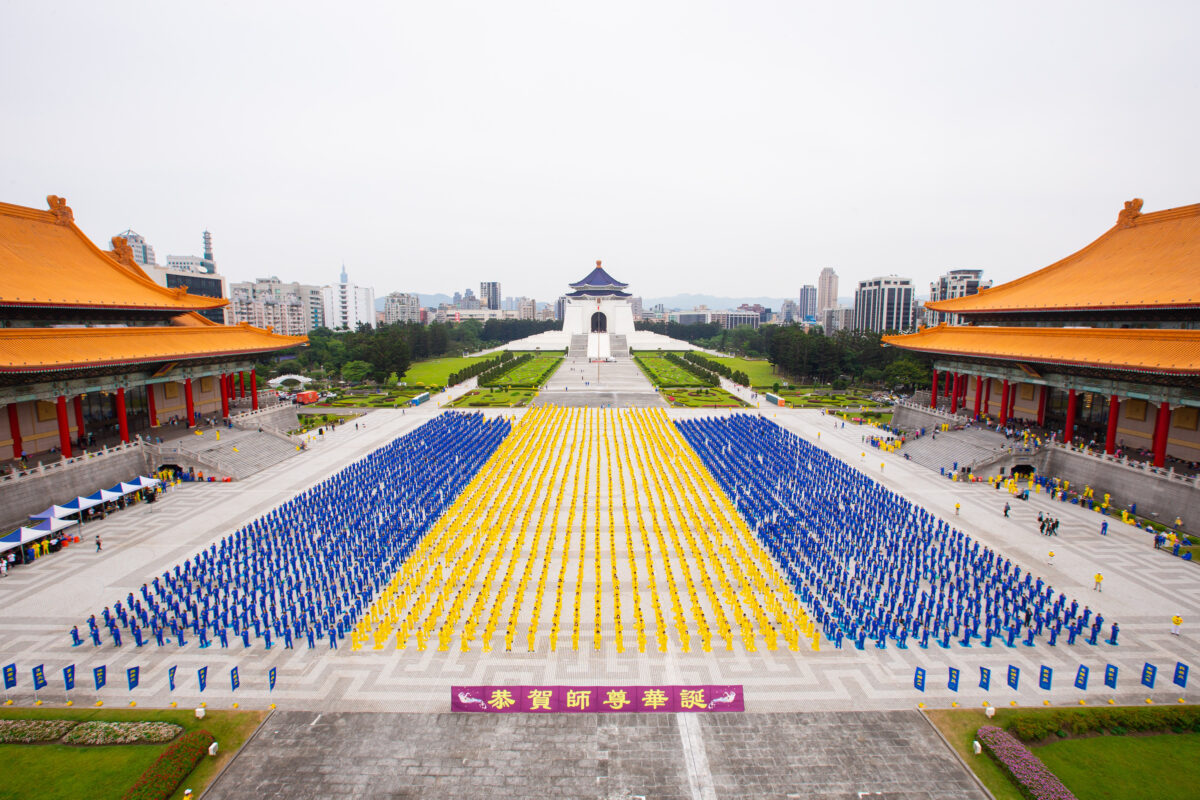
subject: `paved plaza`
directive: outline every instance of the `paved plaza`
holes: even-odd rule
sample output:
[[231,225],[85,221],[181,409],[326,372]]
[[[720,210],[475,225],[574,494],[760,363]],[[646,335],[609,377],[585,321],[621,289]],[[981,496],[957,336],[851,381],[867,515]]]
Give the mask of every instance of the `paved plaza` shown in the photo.
[[545,384],[531,405],[553,405],[571,407],[612,408],[665,408],[667,404],[630,357],[607,362],[592,362],[586,358],[568,357]]
[[975,800],[986,796],[918,712],[893,712],[664,715],[561,715],[545,716],[276,712],[206,796],[218,800],[248,797],[302,800],[331,797],[414,798],[602,798],[615,800],[738,797],[804,798],[808,800],[856,800],[863,797],[933,800]]
[[[70,647],[68,629],[190,556],[355,460],[443,412],[432,404],[409,411],[375,410],[360,425],[337,428],[306,451],[246,480],[225,484],[184,484],[151,505],[140,505],[84,528],[84,541],[0,580],[0,662],[19,664],[20,683],[11,695],[19,706],[33,703],[28,669],[43,663],[51,685],[38,695],[51,708],[64,702],[60,668],[74,663],[82,678],[72,697],[78,705],[105,704],[242,706],[280,709],[216,787],[214,796],[290,796],[491,796],[521,794],[602,797],[739,796],[855,797],[860,790],[898,797],[971,797],[972,788],[943,763],[948,751],[927,744],[920,717],[910,713],[919,701],[934,706],[996,704],[1057,704],[1196,700],[1169,682],[1175,663],[1200,664],[1200,575],[1195,566],[1155,551],[1147,534],[1111,521],[1108,536],[1100,536],[1100,515],[1036,494],[1022,503],[983,484],[953,483],[897,454],[884,454],[862,444],[869,431],[811,410],[664,411],[670,419],[759,412],[934,512],[1121,626],[1120,645],[1024,646],[876,649],[787,647],[683,652],[674,637],[666,651],[617,651],[608,614],[599,651],[591,647],[589,614],[584,647],[550,651],[543,636],[534,647],[480,649],[295,649],[164,647]],[[586,715],[525,720],[447,714],[450,685],[561,685],[743,684],[747,715],[653,716],[642,724]],[[1061,534],[1051,541],[1037,533],[1038,511],[1062,518]],[[107,665],[111,682],[97,695],[86,676],[96,666]],[[130,666],[141,667],[141,684],[132,694],[117,678]],[[1154,691],[1138,683],[1145,661],[1161,671]],[[1121,668],[1116,693],[1100,681],[1105,663]],[[1003,673],[1011,663],[1023,671],[1017,691],[1004,686]],[[912,689],[913,672],[918,665],[930,670],[926,693]],[[1055,670],[1052,690],[1037,688],[1037,671],[1042,664]],[[1080,663],[1093,671],[1085,693],[1071,684]],[[951,794],[921,780],[944,767]],[[964,671],[961,692],[946,689],[947,667]],[[981,665],[994,670],[990,693],[976,688]],[[1169,635],[1173,613],[1184,617],[1184,636]],[[195,670],[208,667],[209,687],[200,693]],[[1104,572],[1104,593],[1093,592],[1092,575]],[[238,666],[242,685],[233,693],[228,674]],[[168,688],[167,669],[178,666],[177,689]],[[525,411],[484,411],[519,421]],[[278,669],[277,688],[268,692],[267,672]],[[884,763],[917,765],[887,773]],[[687,755],[702,743],[706,761]],[[103,536],[104,552],[94,551],[94,534]]]

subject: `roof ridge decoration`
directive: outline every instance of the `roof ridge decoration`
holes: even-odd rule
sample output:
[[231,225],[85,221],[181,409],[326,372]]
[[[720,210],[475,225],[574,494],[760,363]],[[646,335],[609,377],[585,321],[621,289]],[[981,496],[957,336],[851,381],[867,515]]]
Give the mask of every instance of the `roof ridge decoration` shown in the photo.
[[66,199],[55,195],[48,195],[46,199],[51,213],[54,215],[58,224],[67,225],[74,222],[73,213],[72,209],[66,204]]
[[1127,228],[1133,225],[1136,220],[1141,216],[1141,210],[1143,206],[1143,200],[1140,198],[1135,198],[1124,203],[1124,207],[1119,213],[1116,225],[1117,228]]

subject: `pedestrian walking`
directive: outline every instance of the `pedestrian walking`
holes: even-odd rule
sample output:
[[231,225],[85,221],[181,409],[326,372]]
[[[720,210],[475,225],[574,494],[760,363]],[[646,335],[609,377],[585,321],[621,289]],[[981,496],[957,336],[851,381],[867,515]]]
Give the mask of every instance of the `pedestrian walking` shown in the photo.
[[1094,577],[1094,591],[1101,592],[1102,590],[1102,583],[1104,578],[1101,572],[1097,572]]
[[959,515],[960,513],[960,504],[956,502],[955,507],[955,515]]
[[1005,518],[1009,518],[1009,513],[1011,508],[1010,504],[1006,502],[1003,510],[1003,514]]
[[1177,614],[1171,618],[1172,625],[1171,634],[1179,637],[1182,623],[1182,617]]
[[1048,554],[1048,565],[1053,567],[1054,561],[1055,553],[1052,549]]
[[1101,535],[1106,536],[1108,528],[1108,521],[1106,520],[1102,522],[1101,529]]
[[95,539],[96,548],[96,552],[101,552],[102,548],[102,544],[101,539],[98,534]]

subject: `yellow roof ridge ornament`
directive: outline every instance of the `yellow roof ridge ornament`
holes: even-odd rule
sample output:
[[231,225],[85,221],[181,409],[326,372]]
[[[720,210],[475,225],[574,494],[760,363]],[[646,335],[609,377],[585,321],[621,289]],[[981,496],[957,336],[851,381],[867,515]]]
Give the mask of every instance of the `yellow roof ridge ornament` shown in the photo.
[[57,223],[65,225],[73,223],[73,212],[69,206],[67,206],[65,198],[54,195],[49,195],[46,197],[50,212],[55,216]]
[[1124,203],[1124,207],[1119,213],[1116,225],[1119,228],[1127,228],[1133,225],[1137,219],[1141,216],[1141,210],[1143,206],[1143,200],[1140,198],[1134,198]]

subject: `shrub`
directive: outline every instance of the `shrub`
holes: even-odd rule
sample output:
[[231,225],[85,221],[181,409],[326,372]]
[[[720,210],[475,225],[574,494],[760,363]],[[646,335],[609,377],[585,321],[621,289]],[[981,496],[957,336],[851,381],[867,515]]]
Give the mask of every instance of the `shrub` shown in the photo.
[[1043,740],[1057,733],[1066,732],[1077,735],[1108,730],[1117,735],[1133,732],[1188,730],[1200,730],[1200,706],[1179,707],[1129,707],[1062,709],[1042,711],[1023,711],[1006,724],[1006,729],[1021,741],[1034,742]]
[[86,745],[107,745],[141,743],[166,743],[177,737],[184,729],[180,726],[172,723],[160,722],[118,722],[86,721],[72,728],[62,739],[65,744]]
[[1027,747],[1006,731],[996,726],[984,726],[978,730],[977,737],[983,747],[1005,772],[1009,774],[1024,795],[1035,800],[1076,800],[1075,796],[1060,781]]
[[215,739],[206,729],[188,732],[167,748],[124,795],[124,800],[164,800],[170,797],[206,754],[208,748]]

